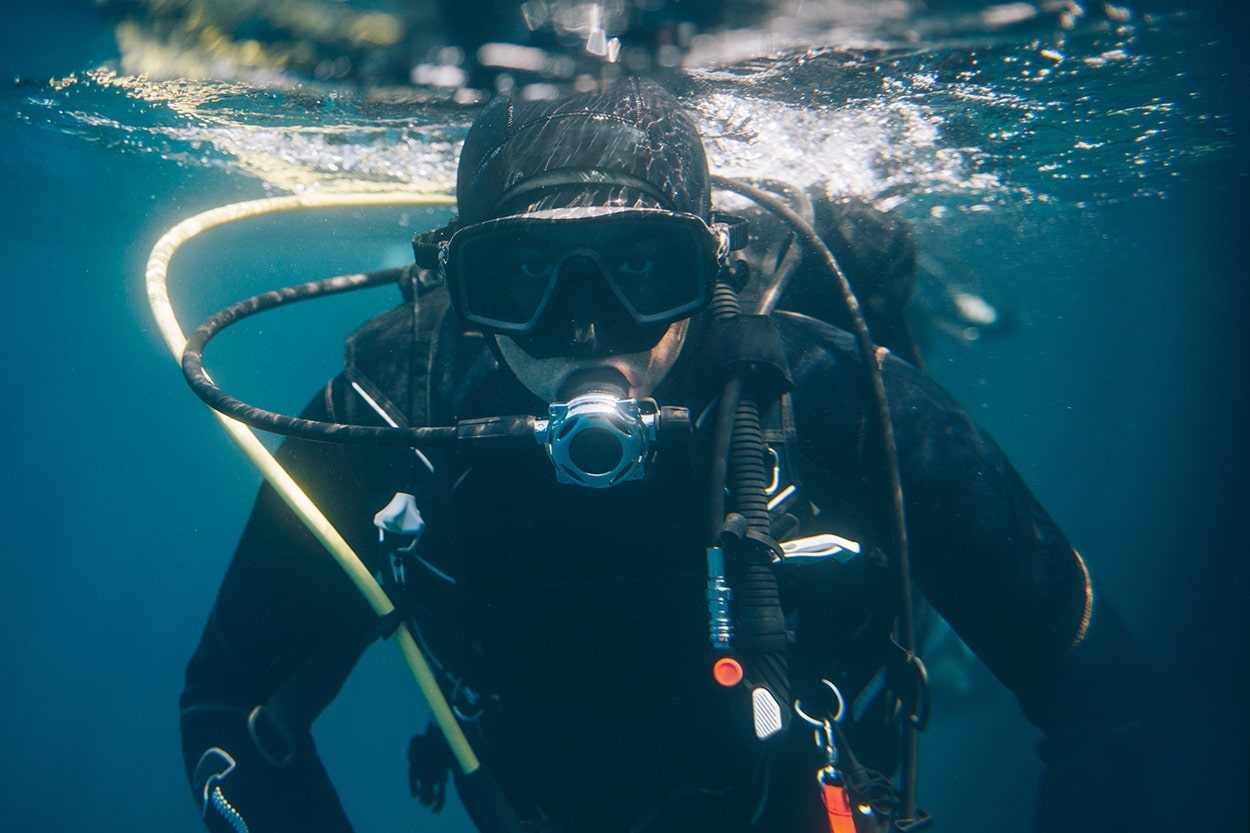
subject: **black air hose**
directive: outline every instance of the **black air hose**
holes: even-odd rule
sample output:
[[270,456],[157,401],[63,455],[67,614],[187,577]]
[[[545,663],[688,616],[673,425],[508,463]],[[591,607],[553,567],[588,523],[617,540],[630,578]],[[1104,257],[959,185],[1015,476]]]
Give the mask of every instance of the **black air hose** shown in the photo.
[[[712,186],[741,194],[785,221],[817,258],[840,289],[877,404],[889,486],[892,521],[893,552],[898,563],[900,610],[898,625],[898,640],[910,660],[915,657],[915,628],[908,535],[898,455],[880,361],[852,287],[828,246],[807,221],[775,195],[754,186],[723,177],[712,176]],[[919,812],[915,800],[918,759],[917,722],[909,718],[903,726],[902,806],[899,818],[915,829]],[[762,296],[765,300],[779,298],[785,286],[779,284],[768,288]],[[783,284],[792,272],[788,270],[777,277]]]
[[[787,639],[777,578],[764,546],[749,542],[768,540],[770,525],[766,490],[770,479],[766,462],[767,448],[762,435],[758,403],[746,380],[747,368],[734,367],[724,385],[715,441],[712,503],[715,540],[718,544],[730,516],[725,513],[726,486],[735,512],[745,520],[748,537],[743,546],[730,549],[735,556],[728,560],[729,581],[734,593],[735,646],[749,658],[754,682],[766,684],[786,712],[790,691],[785,653]],[[740,306],[733,288],[723,282],[717,285],[710,308],[714,323],[725,324],[740,315]]]

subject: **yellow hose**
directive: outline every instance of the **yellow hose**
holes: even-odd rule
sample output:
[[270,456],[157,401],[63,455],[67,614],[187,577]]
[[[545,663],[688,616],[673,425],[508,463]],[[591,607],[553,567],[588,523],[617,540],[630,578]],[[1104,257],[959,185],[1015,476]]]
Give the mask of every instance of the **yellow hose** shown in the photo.
[[[236,221],[272,214],[326,208],[421,206],[453,206],[453,197],[438,193],[382,192],[378,193],[318,193],[277,197],[236,203],[215,208],[182,221],[162,235],[154,247],[146,265],[145,276],[149,304],[162,335],[175,360],[180,363],[187,340],[169,301],[167,278],[169,264],[177,250],[189,240],[207,230]],[[251,462],[348,575],[379,617],[383,617],[394,611],[393,604],[355,552],[290,475],[286,472],[248,426],[213,410],[213,414]],[[481,766],[406,623],[399,626],[393,640],[410,669],[463,772],[468,775]]]

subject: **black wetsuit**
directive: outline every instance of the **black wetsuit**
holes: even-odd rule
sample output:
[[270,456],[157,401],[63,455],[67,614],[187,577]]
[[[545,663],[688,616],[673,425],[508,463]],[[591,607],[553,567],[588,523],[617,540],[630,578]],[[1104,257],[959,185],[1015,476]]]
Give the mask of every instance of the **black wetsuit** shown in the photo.
[[[826,829],[814,788],[817,759],[809,728],[799,723],[767,754],[753,736],[740,689],[722,690],[710,680],[707,636],[705,430],[663,451],[649,479],[601,491],[559,484],[535,445],[467,455],[427,449],[433,472],[411,451],[286,442],[283,461],[364,558],[378,558],[374,515],[399,491],[413,493],[428,525],[398,604],[416,619],[433,657],[470,688],[466,708],[481,706],[481,718],[465,726],[478,754],[524,815],[546,814],[566,830],[744,830],[763,805],[762,830],[806,832]],[[1094,600],[1083,563],[996,446],[933,380],[889,355],[882,365],[896,430],[916,586],[993,672],[1020,697],[1026,715],[1046,732],[1053,829],[1087,829],[1083,823],[1131,810],[1118,802],[1116,774],[1139,747],[1144,701],[1138,655],[1111,608]],[[264,761],[247,735],[246,716],[297,674],[333,692],[378,630],[354,587],[268,488],[263,489],[187,674],[181,721],[189,772],[210,746],[227,750],[239,763],[222,786],[253,832],[348,830],[349,825],[308,738],[283,769]],[[859,703],[845,723],[851,744],[867,765],[887,771],[896,766],[896,731],[871,687],[896,605],[897,580],[878,548],[888,539],[888,501],[867,375],[849,335],[801,314],[778,313],[777,319],[794,385],[784,415],[795,425],[788,448],[776,433],[783,481],[800,485],[789,509],[803,523],[786,538],[832,532],[863,543],[860,557],[785,570],[782,601],[796,638],[789,652],[792,679],[800,694],[825,676]],[[471,417],[540,412],[543,407],[498,365],[481,334],[465,333],[436,291],[423,298],[416,319],[406,304],[366,325],[349,343],[348,369],[308,406],[310,417],[383,424],[353,382],[400,420],[445,424]],[[690,346],[655,398],[699,412],[714,394],[696,350]],[[778,405],[766,425],[784,426]]]

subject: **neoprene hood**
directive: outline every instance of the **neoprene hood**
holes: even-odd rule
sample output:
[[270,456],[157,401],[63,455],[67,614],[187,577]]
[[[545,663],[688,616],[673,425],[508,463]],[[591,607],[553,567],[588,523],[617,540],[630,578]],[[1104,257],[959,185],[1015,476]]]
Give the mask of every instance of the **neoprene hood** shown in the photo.
[[457,189],[460,222],[465,225],[553,206],[554,195],[583,194],[582,204],[659,207],[707,218],[711,209],[708,165],[697,127],[675,97],[650,80],[628,79],[602,91],[549,101],[517,101],[504,96],[491,101],[475,121],[466,138],[458,166]]

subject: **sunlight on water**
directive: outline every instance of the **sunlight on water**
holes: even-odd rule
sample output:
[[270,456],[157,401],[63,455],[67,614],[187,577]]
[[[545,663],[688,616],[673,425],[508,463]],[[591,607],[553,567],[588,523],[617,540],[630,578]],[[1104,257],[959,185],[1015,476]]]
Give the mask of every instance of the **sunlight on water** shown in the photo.
[[[713,168],[726,175],[781,179],[804,185],[824,180],[832,192],[855,194],[893,206],[915,200],[914,218],[928,212],[937,219],[952,206],[979,211],[1005,198],[1015,203],[1061,199],[1080,206],[1163,195],[1188,162],[1231,147],[1227,117],[1200,93],[1207,80],[1187,67],[1186,56],[1165,51],[1166,35],[1191,23],[1184,15],[1130,22],[1102,20],[1022,39],[990,38],[888,49],[793,48],[732,60],[767,45],[757,32],[747,45],[726,40],[688,66],[685,95],[703,122]],[[28,95],[21,108],[26,120],[131,152],[158,154],[184,165],[220,168],[254,177],[275,192],[413,187],[437,191],[452,188],[457,150],[476,108],[454,105],[446,91],[424,89],[372,94],[312,85],[257,86],[239,82],[149,79],[102,68],[63,79]]]
[[903,99],[862,102],[836,109],[809,109],[763,100],[751,100],[727,94],[715,94],[698,105],[708,124],[706,132],[711,167],[729,176],[771,178],[804,186],[827,181],[830,191],[874,198],[896,192],[939,191],[953,193],[964,191],[993,191],[1002,186],[993,173],[975,173],[964,152],[942,146],[939,121],[913,102]]
[[698,75],[717,92],[698,103],[709,123],[713,159],[730,174],[774,177],[804,183],[828,178],[833,190],[874,198],[937,194],[972,204],[1005,196],[1024,201],[1064,199],[1079,207],[1140,197],[1166,197],[1170,180],[1185,175],[1185,165],[1233,147],[1227,115],[1201,93],[1211,79],[1191,69],[1192,57],[1158,51],[1169,28],[1184,27],[1189,21],[1179,16],[1140,26],[1100,26],[1024,41],[871,52],[812,51],[736,68],[715,68]]
[[268,190],[297,193],[312,190],[368,190],[404,188],[445,191],[453,184],[456,151],[471,116],[465,109],[453,113],[454,122],[442,121],[438,104],[425,105],[369,102],[334,90],[319,91],[260,89],[236,82],[176,80],[160,81],[119,75],[103,68],[57,81],[41,95],[26,98],[26,120],[136,153],[153,153],[190,167],[219,168],[259,179]]

